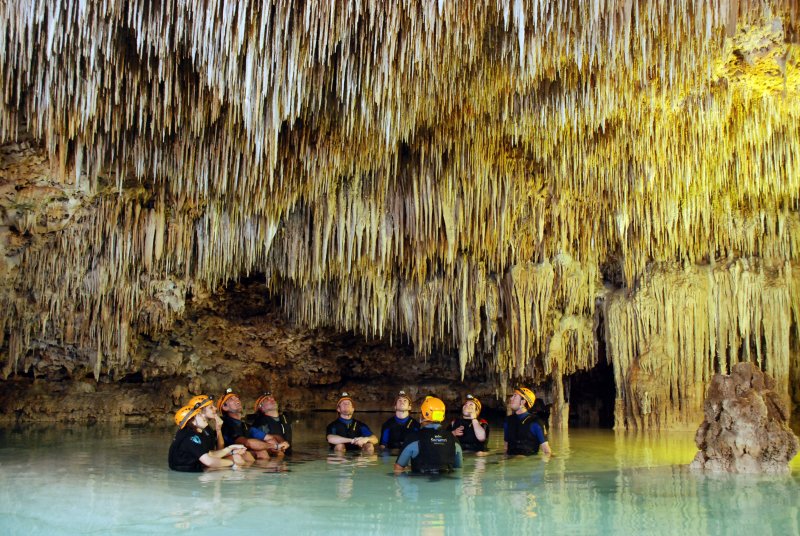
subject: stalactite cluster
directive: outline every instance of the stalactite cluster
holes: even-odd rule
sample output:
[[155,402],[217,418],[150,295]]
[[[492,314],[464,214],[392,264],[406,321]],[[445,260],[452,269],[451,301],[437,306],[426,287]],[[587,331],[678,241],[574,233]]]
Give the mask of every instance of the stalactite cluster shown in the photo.
[[[608,354],[614,365],[620,406],[637,426],[654,414],[664,423],[682,412],[712,373],[751,358],[785,385],[800,373],[789,329],[797,327],[800,234],[800,9],[794,0],[479,0],[475,2],[356,0],[338,2],[182,0],[10,0],[0,6],[0,198],[3,264],[0,274],[0,338],[5,376],[26,368],[26,356],[42,340],[75,346],[97,375],[134,366],[136,335],[163,333],[182,312],[187,296],[204,296],[229,280],[258,272],[296,322],[357,331],[369,337],[407,338],[421,356],[445,347],[457,351],[462,372],[471,363],[487,363],[501,387],[512,378],[557,379],[596,364],[598,315],[604,315]],[[640,388],[656,377],[664,381],[655,392]],[[641,409],[647,391],[649,413]]]

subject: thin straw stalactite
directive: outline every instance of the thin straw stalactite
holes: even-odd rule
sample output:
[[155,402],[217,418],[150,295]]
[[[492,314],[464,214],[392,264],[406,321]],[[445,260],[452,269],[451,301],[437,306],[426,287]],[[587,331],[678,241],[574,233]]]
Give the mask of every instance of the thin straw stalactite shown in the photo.
[[[407,338],[420,356],[452,349],[462,369],[487,364],[503,392],[510,379],[559,377],[593,367],[598,363],[597,328],[602,314],[620,402],[631,417],[643,415],[632,390],[656,372],[668,374],[672,397],[654,391],[646,406],[672,409],[683,396],[694,398],[694,384],[742,359],[751,359],[784,383],[797,376],[798,268],[800,242],[800,12],[791,0],[487,0],[472,2],[353,0],[339,2],[183,0],[9,1],[0,5],[0,184],[4,224],[10,231],[0,297],[6,313],[0,321],[5,375],[34,366],[33,348],[44,340],[75,346],[95,376],[132,366],[137,335],[162,333],[183,313],[186,295],[204,295],[249,274],[261,274],[293,320],[308,326],[326,325],[378,338]],[[681,318],[675,310],[682,301],[692,302],[693,312]]]

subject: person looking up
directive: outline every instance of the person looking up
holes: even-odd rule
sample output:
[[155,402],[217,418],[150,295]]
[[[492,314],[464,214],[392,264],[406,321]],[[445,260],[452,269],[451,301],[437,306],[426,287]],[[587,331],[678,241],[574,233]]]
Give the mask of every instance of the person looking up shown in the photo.
[[509,404],[512,414],[507,417],[504,426],[505,453],[512,455],[531,455],[536,454],[541,450],[546,455],[550,455],[551,451],[548,441],[541,426],[529,411],[533,406],[536,398],[534,392],[524,387],[519,387],[510,398]]
[[236,468],[245,464],[245,460],[240,456],[247,451],[243,445],[233,445],[220,449],[216,448],[216,434],[203,433],[208,427],[209,423],[206,417],[211,410],[205,410],[213,403],[210,397],[190,405],[184,406],[175,413],[174,420],[179,429],[174,438],[168,453],[168,464],[171,470],[186,472],[198,472],[208,468],[218,468],[229,467]]
[[359,450],[370,455],[374,452],[374,445],[378,443],[378,439],[364,423],[353,418],[355,408],[353,402],[348,393],[343,393],[337,402],[336,409],[339,417],[328,425],[326,431],[326,439],[335,452],[340,453]]
[[461,416],[451,421],[448,428],[458,440],[464,452],[475,452],[481,455],[487,454],[488,450],[489,425],[487,421],[479,418],[482,405],[479,399],[468,393],[466,397],[461,409]]
[[255,406],[255,416],[249,432],[250,437],[264,441],[269,445],[269,452],[273,455],[282,455],[289,452],[292,433],[291,425],[285,415],[279,412],[277,401],[270,391],[257,399]]
[[409,396],[404,391],[400,391],[395,401],[395,415],[384,422],[381,429],[380,444],[383,449],[400,449],[405,446],[407,435],[419,431],[419,422],[410,416],[410,410],[412,406],[412,402]]
[[421,406],[421,428],[402,450],[395,463],[394,468],[395,473],[402,473],[410,463],[413,473],[434,474],[451,471],[455,468],[460,468],[463,462],[462,449],[451,432],[441,428],[441,424],[444,418],[446,409],[443,401],[436,397],[428,396],[424,400]]
[[258,459],[268,459],[269,455],[268,451],[269,445],[262,440],[249,437],[249,428],[242,418],[242,404],[240,398],[229,388],[217,403],[217,407],[222,415],[222,425],[221,429],[225,445],[239,444],[244,445],[253,456]]

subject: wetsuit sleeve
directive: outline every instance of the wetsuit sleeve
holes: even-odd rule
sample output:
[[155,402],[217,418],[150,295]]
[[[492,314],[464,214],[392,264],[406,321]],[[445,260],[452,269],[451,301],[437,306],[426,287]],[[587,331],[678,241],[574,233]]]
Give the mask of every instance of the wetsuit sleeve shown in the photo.
[[380,444],[384,446],[388,446],[388,445],[390,430],[388,425],[388,421],[383,424],[381,434],[380,440]]
[[508,422],[506,419],[503,424],[503,429],[504,441],[507,442],[508,442]]
[[255,427],[251,427],[248,432],[248,434],[250,438],[254,438],[260,440],[264,440],[265,436],[266,438],[267,433],[260,429]]
[[531,434],[535,437],[540,444],[547,442],[542,429],[539,424],[534,422],[530,426],[530,430]]
[[396,464],[406,468],[409,464],[412,458],[416,457],[419,453],[418,441],[415,441],[408,444],[402,451],[396,460]]
[[329,435],[339,435],[338,432],[336,425],[336,421],[329,423],[326,429],[326,436]]
[[461,468],[463,463],[463,451],[461,445],[456,441],[455,458],[453,468]]
[[360,423],[360,436],[363,437],[368,437],[372,435],[373,435],[370,429],[366,424],[362,423]]

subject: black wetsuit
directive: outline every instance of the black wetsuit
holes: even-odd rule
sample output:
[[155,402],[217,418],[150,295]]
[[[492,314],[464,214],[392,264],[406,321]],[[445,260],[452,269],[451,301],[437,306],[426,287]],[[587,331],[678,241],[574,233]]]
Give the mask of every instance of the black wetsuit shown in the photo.
[[[368,437],[372,435],[372,433],[367,425],[362,422],[352,418],[348,421],[338,418],[327,426],[326,435],[336,435],[347,438]],[[359,446],[349,443],[344,445],[348,451],[361,450]]]
[[245,421],[232,418],[227,415],[223,415],[222,420],[223,421],[222,428],[222,433],[225,444],[226,447],[236,443],[236,440],[240,437],[249,438],[249,427]]
[[216,433],[208,433],[208,428],[198,433],[191,425],[188,425],[177,432],[169,450],[168,461],[170,469],[177,471],[190,472],[201,472],[206,466],[199,460],[202,456],[212,450],[215,450],[216,444]]
[[402,449],[407,442],[407,437],[414,432],[419,431],[419,422],[409,416],[402,420],[393,415],[383,423],[381,431],[380,444],[389,449]]
[[[284,438],[291,446],[292,442],[292,431],[291,424],[286,417],[285,414],[281,414],[276,418],[266,415],[260,411],[255,414],[252,424],[252,428],[260,430],[262,433],[270,435],[278,435]],[[291,447],[285,452],[289,453]]]
[[456,438],[449,431],[431,428],[422,428],[413,439],[418,441],[419,454],[411,459],[411,465],[412,471],[420,473],[435,473],[452,471],[456,463]]
[[448,430],[452,431],[463,425],[463,435],[460,437],[456,437],[464,451],[471,451],[475,452],[488,450],[487,446],[489,437],[489,425],[487,421],[483,419],[479,419],[479,423],[486,433],[485,441],[479,441],[476,436],[472,422],[472,420],[461,417],[451,421]]
[[531,413],[525,413],[521,415],[510,415],[507,419],[505,425],[505,440],[508,444],[508,449],[506,453],[516,455],[532,455],[538,453],[540,445],[547,441],[541,426]]

